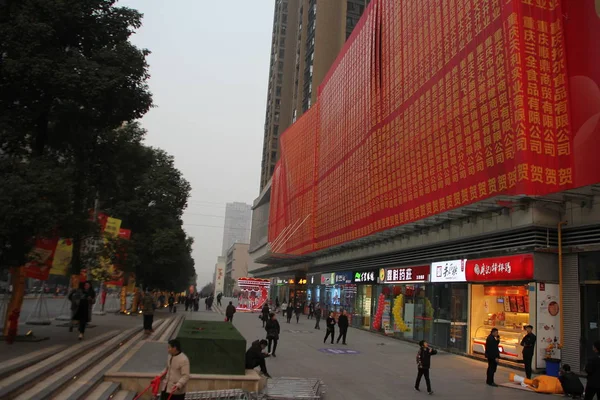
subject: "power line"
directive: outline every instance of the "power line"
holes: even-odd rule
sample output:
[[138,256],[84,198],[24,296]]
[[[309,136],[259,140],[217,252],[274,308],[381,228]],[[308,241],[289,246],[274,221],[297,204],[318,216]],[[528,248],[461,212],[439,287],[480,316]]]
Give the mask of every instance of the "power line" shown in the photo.
[[[217,228],[224,229],[224,226],[215,226],[200,224],[188,224],[184,223],[183,226],[189,226],[204,227]],[[236,228],[230,227],[229,230],[241,230],[248,231],[252,229],[250,228]]]
[[203,214],[199,213],[195,213],[183,212],[187,215],[193,215],[200,216],[213,217],[224,218],[226,217],[221,215]]

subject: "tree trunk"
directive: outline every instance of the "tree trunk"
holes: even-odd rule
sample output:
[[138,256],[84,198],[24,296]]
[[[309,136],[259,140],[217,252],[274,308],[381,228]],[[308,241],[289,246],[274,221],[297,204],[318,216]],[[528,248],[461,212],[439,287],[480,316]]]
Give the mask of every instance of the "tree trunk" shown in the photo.
[[[7,307],[5,321],[3,329],[3,334],[5,337],[9,335],[10,317],[16,311],[20,314],[21,309],[25,292],[26,270],[24,266],[12,268],[11,278],[11,282],[13,289],[10,301]],[[16,322],[18,325],[18,320]]]

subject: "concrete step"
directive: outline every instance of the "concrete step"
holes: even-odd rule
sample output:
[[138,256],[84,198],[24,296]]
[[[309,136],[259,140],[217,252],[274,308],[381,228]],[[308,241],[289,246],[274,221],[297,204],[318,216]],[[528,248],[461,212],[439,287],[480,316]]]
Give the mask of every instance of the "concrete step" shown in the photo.
[[134,328],[121,333],[114,332],[102,345],[88,351],[84,357],[77,357],[71,358],[70,362],[58,372],[54,371],[50,374],[35,381],[37,382],[32,388],[29,384],[29,389],[14,398],[20,400],[34,399],[39,400],[49,399],[64,387],[70,382],[76,379],[79,375],[84,374],[87,370],[116,349],[125,341],[132,337],[137,332],[139,332],[139,328]]
[[170,340],[176,333],[184,318],[184,316],[180,315],[175,317],[169,322],[169,326],[164,331],[162,335],[160,336],[159,341],[166,342]]
[[10,399],[23,388],[30,387],[32,383],[38,381],[50,373],[55,374],[63,368],[65,364],[82,354],[90,351],[102,343],[119,333],[115,330],[106,333],[88,341],[83,341],[73,345],[48,358],[44,359],[5,378],[0,381],[0,399]]
[[136,395],[136,393],[129,391],[123,390],[119,390],[114,396],[111,400],[134,400]]
[[140,332],[126,343],[124,343],[115,351],[99,362],[82,375],[81,375],[52,399],[55,400],[69,400],[94,399],[88,393],[93,390],[96,386],[103,383],[104,376],[107,371],[122,358],[125,353],[133,346],[143,339],[144,333]]
[[104,382],[97,386],[95,390],[91,392],[87,398],[97,400],[108,400],[114,398],[113,396],[120,390],[120,384],[113,382]]
[[47,348],[2,362],[0,366],[0,378],[3,378],[7,376],[12,375],[30,366],[64,350],[66,346],[62,345],[55,345]]

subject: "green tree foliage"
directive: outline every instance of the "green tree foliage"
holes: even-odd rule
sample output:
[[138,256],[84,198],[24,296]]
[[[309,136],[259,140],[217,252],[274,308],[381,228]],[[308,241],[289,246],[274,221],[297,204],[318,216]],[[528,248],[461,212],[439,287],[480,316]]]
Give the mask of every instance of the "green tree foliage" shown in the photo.
[[47,155],[54,157],[70,168],[72,222],[66,234],[74,239],[73,273],[77,273],[81,267],[80,251],[82,239],[95,228],[88,223],[88,211],[93,205],[97,190],[97,171],[104,161],[97,151],[104,141],[104,136],[123,123],[143,116],[152,105],[152,98],[146,83],[148,76],[146,57],[150,52],[135,47],[128,41],[131,34],[141,26],[141,14],[134,10],[115,6],[116,0],[6,0],[0,7],[0,121],[0,148],[3,152],[25,158],[37,158]]
[[[190,186],[175,167],[173,158],[161,150],[143,145],[145,132],[133,121],[143,116],[153,104],[147,85],[149,76],[146,58],[150,51],[135,47],[128,39],[141,25],[142,14],[134,10],[116,6],[116,0],[0,0],[0,180],[0,263],[20,266],[30,251],[34,236],[52,234],[74,238],[73,274],[82,268],[81,251],[82,239],[98,233],[98,225],[89,222],[89,211],[99,196],[100,211],[123,220],[123,226],[133,231],[129,243],[119,243],[119,251],[127,254],[119,263],[128,271],[135,272],[143,284],[169,289],[184,289],[193,273],[192,240],[183,232],[181,217],[189,196]],[[104,253],[115,258],[116,249],[110,246]]]

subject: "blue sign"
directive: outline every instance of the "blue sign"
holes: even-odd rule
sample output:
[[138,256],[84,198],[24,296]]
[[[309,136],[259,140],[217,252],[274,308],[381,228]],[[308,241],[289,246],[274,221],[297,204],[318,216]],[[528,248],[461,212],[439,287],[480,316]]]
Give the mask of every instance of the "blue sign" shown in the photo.
[[319,349],[319,351],[324,353],[331,354],[359,354],[360,352],[355,350],[347,349],[327,348],[322,348],[324,349]]
[[353,273],[351,272],[336,272],[335,275],[335,284],[348,284],[352,283],[353,279]]

